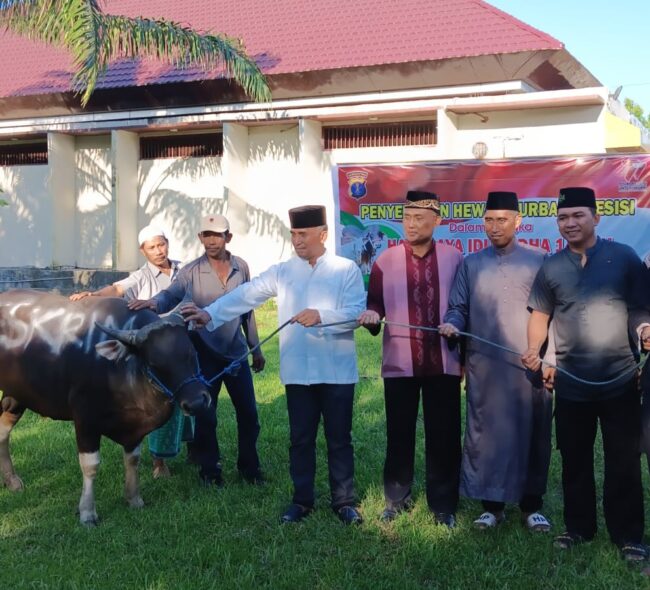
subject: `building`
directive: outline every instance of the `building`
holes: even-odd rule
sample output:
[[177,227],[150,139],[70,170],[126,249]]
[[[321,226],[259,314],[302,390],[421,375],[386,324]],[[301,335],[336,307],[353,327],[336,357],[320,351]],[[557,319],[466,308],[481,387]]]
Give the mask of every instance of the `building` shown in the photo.
[[169,0],[110,0],[105,3],[106,12],[136,16],[162,17],[243,38],[249,51],[267,75],[274,96],[271,104],[253,104],[217,72],[181,71],[150,61],[121,61],[110,66],[85,110],[71,91],[70,58],[63,51],[4,32],[0,38],[0,185],[10,206],[0,209],[0,267],[72,267],[132,270],[141,263],[135,242],[139,227],[152,221],[169,231],[173,256],[189,260],[200,252],[196,236],[199,216],[208,212],[226,213],[236,236],[231,247],[250,262],[254,273],[290,255],[287,208],[308,202],[325,204],[334,219],[336,165],[514,158],[649,151],[648,139],[621,114],[607,90],[555,39],[480,0],[331,0],[325,3],[312,0],[243,0],[176,2]]

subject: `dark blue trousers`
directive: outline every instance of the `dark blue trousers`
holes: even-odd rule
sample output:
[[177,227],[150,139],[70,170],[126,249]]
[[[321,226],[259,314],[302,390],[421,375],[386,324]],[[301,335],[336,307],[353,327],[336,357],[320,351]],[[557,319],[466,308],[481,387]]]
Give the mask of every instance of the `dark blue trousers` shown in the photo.
[[329,479],[332,509],[355,503],[353,480],[354,472],[354,461],[351,435],[354,392],[354,384],[316,384],[307,386],[303,385],[286,385],[286,393],[290,430],[290,473],[294,487],[293,503],[312,508],[315,500],[314,484],[316,468],[316,439],[320,420],[322,415],[328,454]]
[[[221,458],[217,435],[217,402],[222,383],[224,383],[233,404],[237,420],[238,436],[238,452],[237,467],[244,477],[253,477],[258,473],[260,466],[256,445],[260,429],[251,371],[247,363],[243,361],[237,375],[226,375],[209,386],[212,402],[209,408],[196,416],[194,443],[188,444],[188,449],[199,464],[202,475],[210,475],[221,471]],[[209,380],[228,366],[228,361],[218,358],[206,348],[195,342],[203,375]]]

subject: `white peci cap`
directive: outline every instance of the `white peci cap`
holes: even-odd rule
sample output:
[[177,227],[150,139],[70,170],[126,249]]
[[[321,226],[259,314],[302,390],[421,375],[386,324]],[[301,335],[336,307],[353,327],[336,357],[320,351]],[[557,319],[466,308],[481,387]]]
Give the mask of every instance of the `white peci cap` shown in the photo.
[[144,242],[151,240],[155,237],[160,236],[166,239],[166,236],[163,230],[157,226],[152,225],[148,225],[141,230],[138,235],[138,242],[139,246],[142,246]]

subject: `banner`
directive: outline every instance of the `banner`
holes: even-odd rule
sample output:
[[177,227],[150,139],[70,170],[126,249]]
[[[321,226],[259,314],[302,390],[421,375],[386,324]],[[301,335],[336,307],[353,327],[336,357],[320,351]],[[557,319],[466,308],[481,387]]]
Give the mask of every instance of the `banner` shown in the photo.
[[408,190],[428,190],[437,194],[441,202],[442,224],[435,230],[434,239],[454,246],[466,255],[479,251],[489,245],[482,223],[485,199],[488,192],[496,190],[513,191],[518,193],[523,220],[518,232],[518,239],[552,253],[566,246],[558,231],[556,220],[559,188],[573,186],[589,186],[595,190],[601,220],[597,230],[599,236],[629,244],[643,259],[650,254],[650,155],[623,155],[501,161],[479,161],[392,165],[345,165],[338,168],[338,223],[336,233],[338,253],[355,261],[366,278],[374,261],[383,250],[397,244],[403,239],[402,218],[402,204]]

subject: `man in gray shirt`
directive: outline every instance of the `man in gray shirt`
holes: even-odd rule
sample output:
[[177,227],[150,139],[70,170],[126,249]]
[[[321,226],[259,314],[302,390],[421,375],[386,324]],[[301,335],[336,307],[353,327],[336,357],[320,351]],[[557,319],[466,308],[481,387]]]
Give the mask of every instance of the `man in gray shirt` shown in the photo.
[[148,225],[139,232],[138,239],[140,250],[146,261],[142,266],[127,277],[112,284],[95,291],[83,291],[70,296],[71,301],[77,301],[89,296],[114,297],[125,297],[129,299],[149,299],[163,289],[168,287],[180,269],[182,263],[168,258],[169,242],[163,230],[153,225]]
[[[227,219],[221,215],[210,215],[202,218],[198,236],[206,251],[202,256],[184,266],[173,283],[147,301],[139,300],[129,302],[130,309],[150,308],[159,313],[166,313],[183,301],[192,301],[201,308],[251,279],[247,262],[231,253],[226,248],[232,237]],[[216,408],[218,395],[223,381],[233,404],[237,418],[238,434],[238,469],[242,478],[251,484],[261,484],[264,480],[260,467],[256,444],[260,429],[251,372],[248,364],[242,363],[237,375],[225,375],[210,386],[213,403],[207,411],[197,416],[194,441],[190,447],[192,459],[200,465],[200,477],[206,484],[219,486],[223,484],[220,452],[216,432],[217,425]],[[191,333],[203,374],[209,379],[222,371],[232,361],[244,355],[259,343],[254,313],[252,311],[222,325],[215,331],[200,329]],[[263,370],[265,359],[258,349],[253,354],[251,366],[255,372]]]
[[636,339],[650,336],[650,327],[642,327],[650,318],[642,303],[643,265],[634,251],[628,246],[596,237],[596,227],[599,222],[594,191],[586,186],[560,189],[557,222],[561,234],[568,244],[566,248],[545,260],[536,277],[527,303],[532,312],[528,327],[528,349],[521,359],[528,369],[537,370],[540,365],[539,351],[547,336],[549,317],[554,320],[557,366],[584,380],[601,383],[593,386],[558,372],[555,378],[556,406],[555,413],[557,441],[562,459],[562,478],[566,532],[555,538],[556,547],[566,549],[595,537],[597,525],[593,448],[598,424],[601,428],[604,452],[604,482],[603,503],[606,525],[612,542],[618,546],[624,559],[635,562],[647,559],[649,550],[643,545],[644,514],[640,467],[640,403],[635,366]]

